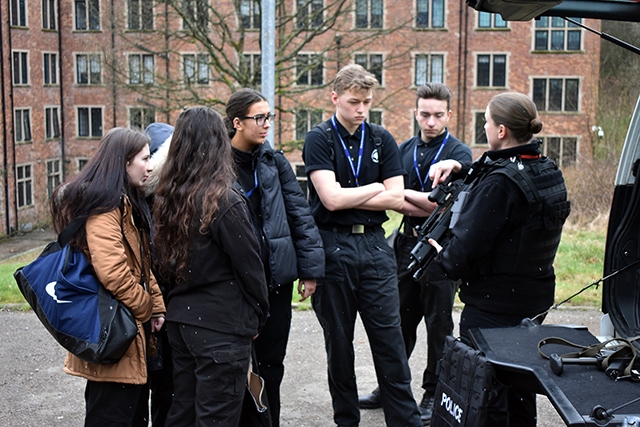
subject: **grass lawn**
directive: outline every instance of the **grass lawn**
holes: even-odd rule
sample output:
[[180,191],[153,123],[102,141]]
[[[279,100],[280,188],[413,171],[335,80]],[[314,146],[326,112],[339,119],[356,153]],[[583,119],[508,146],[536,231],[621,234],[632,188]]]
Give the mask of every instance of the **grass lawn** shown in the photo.
[[[602,277],[605,237],[606,232],[604,228],[599,230],[583,230],[566,227],[564,231],[556,259],[555,266],[557,278],[555,303],[561,301]],[[0,306],[11,304],[22,304],[18,307],[27,307],[13,277],[14,271],[37,257],[40,251],[33,251],[28,254],[0,261]],[[596,289],[593,287],[566,303],[565,306],[584,306],[599,307],[601,302],[601,288]],[[400,223],[400,214],[392,214],[389,221],[384,225],[388,235]],[[310,300],[300,303],[296,283],[292,299],[297,309],[310,309]]]

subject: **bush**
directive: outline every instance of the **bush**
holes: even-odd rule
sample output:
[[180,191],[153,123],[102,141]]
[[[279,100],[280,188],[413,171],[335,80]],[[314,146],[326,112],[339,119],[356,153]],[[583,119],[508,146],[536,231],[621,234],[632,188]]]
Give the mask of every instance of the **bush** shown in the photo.
[[571,202],[571,212],[566,227],[588,227],[592,229],[606,228],[609,216],[614,187],[614,182],[618,161],[611,158],[601,159],[591,159],[581,158],[578,164],[563,168],[563,172],[567,187],[568,195]]

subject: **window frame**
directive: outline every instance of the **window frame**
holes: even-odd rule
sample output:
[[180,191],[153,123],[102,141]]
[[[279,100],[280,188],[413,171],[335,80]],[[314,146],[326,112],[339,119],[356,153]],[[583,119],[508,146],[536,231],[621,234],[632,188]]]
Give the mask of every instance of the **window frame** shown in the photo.
[[[508,76],[509,72],[508,67],[508,61],[509,53],[477,53],[475,62],[476,66],[475,88],[508,88]],[[489,57],[489,66],[487,74],[489,80],[488,84],[481,84],[480,80],[481,76],[480,72],[481,65],[479,60],[483,57]],[[495,84],[496,74],[500,71],[496,69],[496,59],[504,58],[503,75],[504,85]]]
[[[296,57],[296,85],[303,86],[322,86],[324,83],[324,58],[321,54],[313,53],[298,53]],[[314,67],[309,65],[318,62]],[[306,82],[303,82],[303,77]]]
[[[544,142],[542,143],[543,155],[544,155],[550,158],[555,162],[557,166],[561,168],[573,165],[578,163],[580,144],[580,137],[576,135],[547,135],[538,137]],[[552,144],[550,140],[558,140],[559,146],[557,157],[553,157],[555,153],[549,153]],[[573,151],[573,158],[568,158],[571,154],[571,152],[565,154],[565,145],[572,142],[573,146],[570,150]]]
[[127,31],[150,31],[154,30],[154,10],[155,4],[154,0],[126,0],[127,14]]
[[246,66],[246,71],[249,75],[253,76],[254,81],[254,85],[257,87],[261,85],[261,81],[262,71],[261,62],[262,60],[261,53],[249,52],[244,52],[240,60],[241,61],[240,67]]
[[15,181],[16,201],[16,205],[18,209],[26,208],[34,206],[34,188],[33,163],[23,163],[21,164],[16,164],[15,169]]
[[[90,86],[102,84],[102,55],[99,53],[76,53],[75,58],[76,64],[75,63],[76,74],[75,72],[76,85]],[[86,70],[85,71],[87,82],[80,82],[81,73],[80,66],[81,68],[80,58],[84,58]],[[100,67],[97,72],[92,68],[96,64]],[[95,80],[97,75],[97,81],[93,81]]]
[[[94,139],[102,137],[104,132],[104,107],[100,106],[76,106],[76,136],[79,138]],[[85,134],[81,133],[82,122],[81,111],[87,110],[86,124],[87,128],[87,133]],[[100,122],[97,130],[94,130],[94,113],[99,111],[100,115]]]
[[[358,30],[379,29],[384,29],[385,13],[385,0],[355,0],[354,13],[354,28]],[[366,4],[366,14],[362,13],[362,7]],[[380,13],[374,15],[374,9],[379,10]],[[365,16],[366,22],[363,21],[363,16]]]
[[[476,29],[487,31],[492,30],[496,30],[500,31],[509,29],[509,23],[501,17],[501,15],[497,13],[491,13],[489,12],[477,11]],[[483,25],[481,21],[484,16],[489,21],[488,25]],[[498,25],[497,21],[501,21],[505,25]]]
[[[294,111],[295,124],[294,131],[295,141],[304,141],[306,134],[318,124],[323,123],[324,112],[322,109],[314,108],[299,108]],[[313,122],[317,121],[317,123]]]
[[[155,81],[155,57],[153,54],[137,53],[129,53],[128,57],[129,73],[129,85],[153,85]],[[137,64],[138,70],[134,71],[135,60],[137,60]],[[146,60],[150,60],[151,62],[150,67]],[[134,75],[137,72],[137,76]]]
[[324,24],[324,0],[296,0],[296,27],[299,29],[313,29],[322,28]]
[[239,7],[237,11],[239,22],[239,26],[245,30],[250,31],[257,31],[261,29],[261,8],[258,0],[240,0],[238,6]]
[[[423,30],[438,30],[446,28],[446,0],[416,0],[413,4],[415,11],[415,19],[413,23],[414,29]],[[435,4],[437,4],[437,14],[433,12],[436,9]]]
[[[210,85],[211,79],[209,65],[210,57],[208,53],[191,52],[182,54],[183,79],[186,86],[205,86]],[[193,76],[188,75],[189,67],[193,69]],[[187,60],[192,58],[192,62],[188,68]],[[206,77],[203,76],[203,70],[206,71]]]
[[[156,109],[152,107],[146,107],[134,106],[129,108],[129,128],[144,131],[148,125],[156,121],[155,119],[156,113]],[[140,125],[134,122],[134,115],[140,113]]]
[[57,0],[42,0],[42,11],[41,15],[42,21],[42,30],[57,31]]
[[[413,64],[414,69],[413,76],[413,85],[417,87],[421,86],[428,82],[444,83],[445,71],[445,53],[414,53]],[[441,60],[440,69],[440,79],[434,79],[433,68],[435,58]],[[418,76],[419,76],[419,66],[418,62],[423,58],[426,62],[427,69],[420,73],[420,74],[424,74],[424,82],[420,82]]]
[[[384,74],[384,55],[381,53],[354,53],[354,63],[358,64],[374,75],[378,81],[379,86],[384,86],[383,80]],[[376,63],[376,68],[372,67],[371,64],[372,57],[378,58],[380,59],[379,66],[379,71]],[[359,60],[364,57],[366,58],[366,62]]]
[[[532,98],[539,112],[552,113],[576,113],[581,111],[580,99],[581,97],[581,78],[578,76],[541,76],[539,77],[532,77]],[[552,83],[556,85],[558,80],[562,80],[562,90],[560,94],[556,93],[550,93],[554,90]],[[540,86],[536,87],[536,82],[545,82],[544,89],[544,100],[540,96]],[[567,83],[575,84],[575,90],[571,87],[572,94],[568,93]],[[557,103],[559,99],[561,108],[555,109],[550,109],[553,107],[552,103]],[[570,102],[575,102],[575,109],[567,109]],[[575,100],[569,100],[568,96],[575,96]],[[557,93],[557,85],[555,90]]]
[[58,159],[46,159],[45,163],[47,178],[47,196],[49,199],[52,195],[55,188],[61,184],[62,180],[62,164],[61,159],[57,158]]
[[74,31],[85,31],[89,32],[94,31],[101,31],[100,0],[74,0],[73,6],[74,24]]
[[12,86],[26,86],[30,85],[30,52],[23,50],[12,50]]
[[9,4],[10,14],[10,26],[20,28],[28,28],[29,24],[28,19],[28,0],[10,0]]
[[473,145],[475,146],[488,147],[488,142],[484,128],[485,122],[485,110],[480,111],[474,111],[472,112],[474,119],[474,138]]
[[58,56],[57,52],[43,52],[43,85],[48,86],[59,86],[59,72]]
[[[581,52],[583,48],[584,33],[582,29],[577,25],[558,17],[549,17],[546,16],[538,18],[533,25],[533,35],[532,40],[534,52],[553,52],[558,53]],[[570,48],[570,34],[577,34],[579,38],[577,48]],[[562,44],[561,48],[554,48],[554,32],[556,36],[562,32]],[[544,49],[539,44],[539,35],[546,34],[544,42]],[[578,22],[582,22],[582,18],[570,18]],[[562,23],[562,26],[557,26],[556,23]]]
[[27,144],[33,142],[33,129],[31,109],[30,107],[18,107],[14,109],[13,114],[14,122],[13,120],[14,130],[14,140],[16,144]]
[[60,125],[60,106],[44,106],[44,118],[45,140],[50,140],[60,138],[61,134]]

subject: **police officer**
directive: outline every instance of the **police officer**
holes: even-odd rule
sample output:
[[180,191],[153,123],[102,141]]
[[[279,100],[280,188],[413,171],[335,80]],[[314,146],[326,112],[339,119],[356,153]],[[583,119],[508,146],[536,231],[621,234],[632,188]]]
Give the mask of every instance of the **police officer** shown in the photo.
[[[562,227],[570,211],[564,180],[561,172],[552,161],[541,154],[538,141],[532,141],[533,135],[542,131],[542,124],[538,117],[535,105],[531,99],[521,93],[503,93],[491,98],[485,113],[485,131],[491,151],[485,153],[487,161],[468,194],[457,223],[453,228],[451,241],[442,245],[432,240],[430,242],[439,252],[435,260],[437,264],[449,277],[463,279],[459,298],[466,304],[461,314],[460,329],[461,338],[471,345],[469,329],[479,327],[516,326],[525,318],[531,318],[548,310],[554,301],[555,278],[553,263],[560,240]],[[536,411],[535,394],[501,387],[491,406],[489,425],[532,427],[536,425]],[[435,185],[443,180],[451,173],[462,172],[469,167],[451,159],[438,163],[431,168],[430,176]]]
[[[406,354],[409,359],[416,343],[416,329],[424,317],[427,330],[427,366],[423,373],[422,387],[425,391],[419,407],[423,423],[427,426],[431,419],[435,389],[437,382],[436,366],[443,352],[445,337],[453,332],[452,310],[457,282],[445,276],[440,268],[428,266],[417,284],[407,267],[411,262],[410,253],[417,242],[416,227],[421,225],[438,205],[428,199],[433,184],[428,176],[429,168],[440,160],[453,159],[462,162],[470,162],[472,157],[470,148],[451,134],[447,126],[452,114],[450,107],[451,93],[446,85],[439,83],[428,83],[418,88],[414,113],[421,132],[402,143],[399,148],[402,162],[406,174],[404,178],[404,202],[400,212],[404,214],[400,231],[394,243],[397,260],[397,270],[400,301],[401,324]],[[377,387],[373,392],[359,398],[362,408],[380,408],[380,393]]]
[[403,172],[395,140],[388,131],[365,122],[372,100],[376,79],[359,65],[351,64],[337,72],[331,97],[336,109],[335,116],[308,132],[303,149],[303,157],[310,183],[310,205],[324,244],[326,262],[325,277],[317,282],[316,292],[312,297],[312,305],[324,332],[327,354],[329,385],[334,411],[334,422],[340,426],[358,426],[360,419],[354,364],[353,338],[356,316],[359,312],[369,339],[381,394],[382,405],[387,426],[422,426],[418,409],[410,388],[410,372],[401,334],[395,256],[385,240],[382,224],[388,219],[386,209],[400,210],[403,202]]

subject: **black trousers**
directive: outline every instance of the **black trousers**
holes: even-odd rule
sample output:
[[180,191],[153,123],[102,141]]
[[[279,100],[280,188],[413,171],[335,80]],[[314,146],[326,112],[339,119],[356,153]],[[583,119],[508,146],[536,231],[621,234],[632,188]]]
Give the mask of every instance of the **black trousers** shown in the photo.
[[269,317],[259,336],[254,343],[260,376],[264,379],[269,409],[273,427],[279,427],[280,409],[281,405],[280,396],[280,388],[284,374],[284,360],[290,331],[292,314],[291,304],[293,283],[282,285],[269,292]]
[[237,426],[240,418],[248,371],[252,337],[244,337],[227,334],[195,326],[172,322],[166,322],[167,331],[173,354],[173,372],[174,395],[166,422],[166,426],[202,427],[214,425],[225,426]]
[[[487,426],[520,427],[536,427],[537,421],[536,394],[530,392],[518,390],[497,384],[497,395],[491,402],[491,407],[487,414],[490,420]],[[469,333],[469,329],[478,327],[489,328],[508,326],[517,326],[525,318],[534,316],[538,313],[525,313],[521,315],[515,315],[487,312],[473,306],[466,305],[461,313],[460,328],[461,340],[473,348]]]
[[324,332],[327,355],[329,388],[332,399],[335,423],[339,425],[359,425],[360,415],[354,363],[354,349],[353,345],[356,316],[359,312],[369,339],[387,426],[422,426],[418,409],[411,390],[411,378],[400,328],[399,306],[395,257],[392,250],[386,242],[382,228],[361,234],[350,234],[327,230],[320,230],[325,250],[326,262],[325,278],[318,282],[317,290],[312,297],[312,305]]
[[85,400],[86,406],[85,427],[132,427],[140,402],[140,398],[147,386],[146,384],[141,385],[110,382],[100,382],[88,380],[85,389]]
[[445,337],[453,333],[453,324],[452,311],[457,285],[454,281],[446,277],[438,266],[434,263],[430,264],[418,282],[413,279],[413,274],[407,268],[411,261],[410,256],[411,251],[418,241],[416,237],[399,232],[394,245],[397,261],[397,269],[401,325],[407,359],[411,355],[415,347],[417,338],[417,328],[424,318],[427,332],[427,365],[423,373],[422,387],[429,396],[434,395],[438,379],[436,372],[437,363],[441,359],[444,347]]

